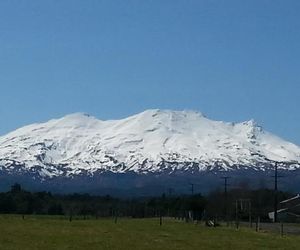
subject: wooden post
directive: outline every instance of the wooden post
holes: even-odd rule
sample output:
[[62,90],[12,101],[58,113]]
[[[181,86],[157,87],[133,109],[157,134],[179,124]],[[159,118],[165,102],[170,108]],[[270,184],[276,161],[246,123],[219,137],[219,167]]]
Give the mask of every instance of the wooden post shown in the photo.
[[116,209],[115,214],[115,216],[114,223],[117,224],[118,217],[118,213]]
[[235,214],[236,219],[235,217],[236,221],[236,229],[240,228],[239,227],[238,216],[238,200],[236,200],[236,204],[234,205],[236,205],[235,210],[236,216]]
[[73,216],[73,209],[72,206],[70,210],[69,221],[72,222]]
[[251,204],[251,200],[249,200],[249,220],[250,228],[252,228],[252,212],[251,208],[252,208]]
[[160,216],[159,214],[160,219],[159,222],[161,227],[162,225],[162,214],[160,210]]
[[260,222],[260,218],[258,215],[256,222],[256,232],[260,231],[259,230],[260,224],[259,226]]

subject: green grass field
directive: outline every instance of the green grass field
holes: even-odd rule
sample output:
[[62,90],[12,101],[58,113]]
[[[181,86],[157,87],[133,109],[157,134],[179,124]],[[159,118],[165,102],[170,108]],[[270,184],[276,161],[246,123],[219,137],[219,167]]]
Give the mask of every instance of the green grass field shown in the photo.
[[213,228],[208,228],[201,225],[190,224],[169,219],[165,219],[160,227],[158,219],[119,219],[116,225],[112,219],[86,220],[74,220],[71,222],[63,218],[55,217],[33,216],[27,216],[24,221],[20,216],[10,216],[2,215],[0,218],[0,249],[8,250],[13,249],[27,250],[42,249],[84,249],[88,250],[97,249],[105,249],[152,250],[154,249],[169,250],[183,249],[181,250],[198,249],[228,249],[232,250],[239,249],[300,249],[300,237],[293,236],[287,236],[281,237],[278,235],[259,232],[259,233],[245,229],[236,230],[232,228],[223,227]]

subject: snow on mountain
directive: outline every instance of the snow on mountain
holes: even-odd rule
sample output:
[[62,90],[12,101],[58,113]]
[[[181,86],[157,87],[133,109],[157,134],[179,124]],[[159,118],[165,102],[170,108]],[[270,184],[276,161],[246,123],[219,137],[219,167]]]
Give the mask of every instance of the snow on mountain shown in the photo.
[[230,123],[210,120],[200,113],[192,111],[148,110],[139,114],[120,120],[103,121],[82,113],[71,114],[59,119],[51,120],[45,123],[35,124],[23,127],[0,138],[0,169],[7,171],[37,171],[41,177],[50,177],[63,175],[68,176],[87,173],[91,175],[95,172],[102,172],[109,171],[117,173],[132,171],[139,173],[143,173],[181,170],[186,171],[194,167],[199,171],[215,168],[226,170],[237,168],[255,168],[262,171],[265,165],[276,161],[287,162],[286,168],[292,169],[300,167],[300,147],[293,144],[265,131],[252,120],[247,122],[239,123]]

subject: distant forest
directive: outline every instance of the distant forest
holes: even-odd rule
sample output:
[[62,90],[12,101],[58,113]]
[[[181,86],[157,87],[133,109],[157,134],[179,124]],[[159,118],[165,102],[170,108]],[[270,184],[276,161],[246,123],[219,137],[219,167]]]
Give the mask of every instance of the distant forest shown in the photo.
[[[267,213],[273,211],[274,201],[274,191],[269,189],[263,189],[251,190],[245,187],[230,190],[226,193],[220,190],[216,190],[205,196],[200,194],[188,195],[181,195],[163,194],[157,197],[143,197],[122,199],[109,196],[94,196],[87,194],[69,194],[65,195],[59,194],[53,194],[49,192],[30,192],[22,189],[20,184],[15,183],[8,192],[0,193],[0,213],[7,214],[19,214],[24,215],[28,214],[63,215],[71,219],[73,218],[106,217],[130,217],[137,218],[163,216],[178,217],[176,218],[200,220],[216,218],[234,220],[238,216],[241,220],[249,218],[249,213],[254,218],[259,217],[263,220],[268,220]],[[285,192],[278,192],[278,201],[291,197],[293,194]]]
[[[253,218],[259,217],[263,220],[268,220],[267,213],[273,211],[274,199],[274,191],[269,189],[264,189],[252,190],[245,188],[231,189],[226,193],[220,190],[216,190],[205,196],[199,194],[185,195],[163,194],[157,197],[143,197],[122,199],[109,196],[92,196],[88,194],[72,194],[64,195],[47,192],[30,192],[22,189],[21,185],[16,183],[12,186],[10,191],[6,192],[0,193],[0,213],[7,214],[19,214],[24,216],[30,214],[53,215],[63,215],[70,219],[80,218],[87,219],[91,217],[131,217],[136,218],[166,216],[175,217],[185,219],[203,220],[212,218],[233,220],[237,218],[248,220],[250,212]],[[278,201],[291,197],[293,194],[285,192],[278,192]]]

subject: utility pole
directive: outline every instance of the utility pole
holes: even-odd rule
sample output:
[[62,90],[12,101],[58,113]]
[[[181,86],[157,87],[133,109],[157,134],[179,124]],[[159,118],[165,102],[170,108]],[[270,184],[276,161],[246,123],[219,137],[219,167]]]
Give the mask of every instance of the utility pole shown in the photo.
[[228,205],[227,196],[227,191],[228,181],[227,181],[230,177],[228,176],[224,176],[226,177],[221,177],[221,179],[224,179],[224,197],[225,195],[224,200],[224,211],[225,219],[228,227],[228,212],[227,203]]
[[278,209],[278,178],[280,178],[284,176],[279,176],[278,173],[278,163],[280,162],[275,162],[275,167],[274,184],[274,222],[275,222],[279,221],[277,220],[278,216],[278,211],[277,213]]
[[188,184],[191,186],[191,192],[193,196],[194,193],[194,184],[192,183]]
[[275,166],[275,174],[274,178],[275,176],[274,191],[274,222],[277,222],[277,218],[278,202],[278,166],[276,161]]

